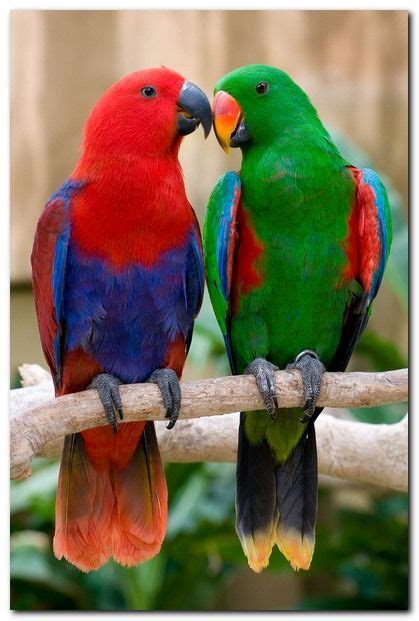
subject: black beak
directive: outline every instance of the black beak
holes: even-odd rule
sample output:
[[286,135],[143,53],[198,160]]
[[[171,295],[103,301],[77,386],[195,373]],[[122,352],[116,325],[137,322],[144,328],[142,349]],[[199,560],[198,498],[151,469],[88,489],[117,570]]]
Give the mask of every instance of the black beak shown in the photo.
[[202,90],[192,83],[185,81],[181,90],[177,103],[178,107],[177,126],[179,134],[184,136],[193,132],[201,122],[205,135],[205,139],[209,135],[212,124],[212,110],[208,99]]
[[247,143],[250,139],[250,137],[246,127],[243,119],[242,119],[232,135],[230,141],[230,145],[232,148],[236,147],[240,147]]

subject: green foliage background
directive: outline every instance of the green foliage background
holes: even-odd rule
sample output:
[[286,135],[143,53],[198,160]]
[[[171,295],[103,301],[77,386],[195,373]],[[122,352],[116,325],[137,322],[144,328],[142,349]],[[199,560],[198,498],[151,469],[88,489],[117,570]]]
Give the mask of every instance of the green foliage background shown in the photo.
[[[160,554],[149,562],[131,569],[125,569],[111,562],[96,572],[84,574],[65,562],[54,559],[51,546],[54,526],[54,508],[58,466],[56,461],[37,459],[30,479],[11,484],[11,607],[16,610],[216,610],[232,608],[229,595],[239,576],[246,572],[246,563],[234,529],[234,495],[235,473],[233,464],[167,464],[166,469],[170,498],[168,532]],[[408,606],[408,503],[406,495],[375,489],[342,487],[321,487],[316,551],[310,572],[297,574],[293,579],[299,581],[299,596],[288,604],[282,604],[282,609],[313,610],[405,610]],[[197,323],[188,363],[195,377],[229,373],[223,343],[207,297]],[[384,281],[399,301],[402,311],[407,314],[408,278],[407,227],[400,199],[388,179],[384,179],[393,209],[393,246]],[[385,339],[370,329],[364,335],[357,349],[357,358],[367,370],[383,370],[407,366],[407,361],[399,344]],[[406,411],[406,404],[391,407],[354,410],[352,414],[361,420],[374,423],[399,421]],[[291,569],[276,549],[266,574],[278,576],[277,588],[281,589],[281,577],[289,576]],[[360,166],[369,165],[367,157],[335,133],[335,140],[346,157]],[[271,609],[277,609],[274,592],[269,599]],[[257,606],[268,609],[262,601]]]

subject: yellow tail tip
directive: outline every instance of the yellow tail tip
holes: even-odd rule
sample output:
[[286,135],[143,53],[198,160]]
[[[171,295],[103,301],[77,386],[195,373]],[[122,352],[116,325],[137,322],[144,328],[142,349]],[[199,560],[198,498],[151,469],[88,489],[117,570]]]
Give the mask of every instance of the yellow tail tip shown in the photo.
[[255,572],[259,573],[268,566],[271,553],[274,542],[271,530],[267,532],[256,532],[252,535],[241,537],[242,548],[247,558],[249,567]]
[[293,570],[297,571],[301,569],[309,570],[314,551],[315,543],[314,537],[306,536],[301,536],[301,533],[294,529],[288,529],[286,530],[278,528],[276,542],[280,550],[290,563]]
[[251,569],[256,573],[259,573],[269,565],[269,556],[249,556],[251,555],[247,556],[248,560],[248,564]]

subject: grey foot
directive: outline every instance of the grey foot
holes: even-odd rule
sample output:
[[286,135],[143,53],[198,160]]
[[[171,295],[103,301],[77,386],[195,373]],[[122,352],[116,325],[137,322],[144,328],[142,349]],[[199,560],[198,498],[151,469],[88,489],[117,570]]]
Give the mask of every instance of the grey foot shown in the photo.
[[119,385],[122,384],[121,380],[115,376],[107,373],[103,373],[96,376],[90,383],[87,388],[90,389],[96,388],[98,392],[105,411],[107,420],[112,426],[116,433],[118,429],[118,424],[115,414],[115,410],[117,411],[120,419],[123,419],[122,403],[120,398]]
[[181,391],[178,377],[174,370],[168,368],[163,369],[158,369],[152,373],[148,381],[157,384],[161,392],[164,405],[166,409],[166,416],[169,420],[167,427],[167,429],[172,429],[177,421],[179,415],[181,400]]
[[275,372],[280,368],[263,358],[257,358],[245,369],[244,374],[252,374],[255,378],[259,392],[262,398],[266,408],[272,419],[275,419],[275,413],[278,407],[277,391],[275,377]]
[[302,423],[307,423],[314,413],[316,407],[316,403],[320,393],[322,377],[325,371],[325,367],[313,350],[304,350],[298,355],[293,363],[289,364],[286,368],[297,369],[301,371],[303,387],[304,402],[304,416],[300,419]]

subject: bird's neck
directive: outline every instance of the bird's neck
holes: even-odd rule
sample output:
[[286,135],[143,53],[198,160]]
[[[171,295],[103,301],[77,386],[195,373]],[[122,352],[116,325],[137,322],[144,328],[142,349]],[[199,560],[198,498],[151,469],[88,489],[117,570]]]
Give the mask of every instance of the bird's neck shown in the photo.
[[115,265],[124,266],[134,262],[150,266],[165,252],[184,243],[191,227],[193,213],[186,197],[181,168],[177,158],[172,153],[154,157],[125,157],[109,155],[105,158],[90,152],[82,156],[71,177],[87,184],[73,201],[71,218],[73,235],[77,245],[88,254],[105,258]]
[[[82,154],[71,176],[73,178],[100,184],[106,184],[110,183],[118,194],[125,188],[132,190],[139,187],[156,188],[155,175],[162,175],[169,180],[183,178],[178,158],[180,142],[176,141],[170,150],[152,154],[132,152],[121,153],[110,150],[104,151],[88,145],[84,145]],[[148,183],[154,179],[154,183]],[[159,182],[163,181],[159,177]]]

